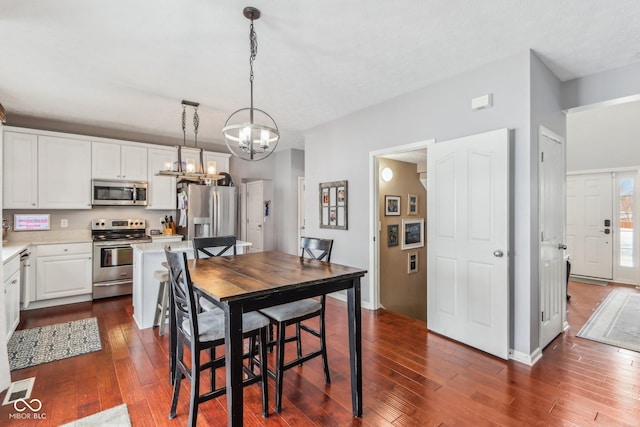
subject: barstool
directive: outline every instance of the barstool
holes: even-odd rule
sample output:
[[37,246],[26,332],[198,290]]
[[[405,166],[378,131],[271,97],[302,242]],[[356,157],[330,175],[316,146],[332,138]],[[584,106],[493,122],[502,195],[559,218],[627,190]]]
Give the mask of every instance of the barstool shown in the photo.
[[167,319],[169,314],[169,272],[166,270],[158,270],[154,272],[154,277],[160,282],[157,299],[156,310],[154,317],[154,326],[159,326],[159,336],[163,336]]

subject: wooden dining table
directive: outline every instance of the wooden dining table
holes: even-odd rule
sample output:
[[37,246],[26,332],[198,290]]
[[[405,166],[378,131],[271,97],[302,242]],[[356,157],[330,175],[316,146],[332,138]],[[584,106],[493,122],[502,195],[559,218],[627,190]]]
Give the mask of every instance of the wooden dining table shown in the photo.
[[230,256],[222,256],[188,261],[188,268],[195,290],[225,311],[226,389],[229,426],[243,426],[243,403],[242,366],[243,360],[242,313],[347,289],[347,297],[352,405],[353,416],[360,417],[362,413],[361,297],[360,279],[366,274],[366,270],[274,251]]

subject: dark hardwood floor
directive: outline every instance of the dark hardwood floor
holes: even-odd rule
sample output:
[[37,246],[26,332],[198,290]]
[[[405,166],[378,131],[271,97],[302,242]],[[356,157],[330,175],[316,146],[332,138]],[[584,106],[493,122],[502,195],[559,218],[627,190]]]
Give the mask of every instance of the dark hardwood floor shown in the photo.
[[[568,310],[569,330],[555,339],[544,351],[542,360],[533,367],[501,360],[428,332],[423,323],[383,310],[375,312],[362,311],[363,341],[364,416],[358,420],[351,416],[346,314],[345,304],[329,298],[327,312],[329,361],[333,384],[325,386],[320,359],[285,372],[283,409],[281,414],[273,413],[273,384],[270,380],[270,418],[262,420],[259,385],[245,387],[245,425],[299,426],[304,425],[340,426],[348,425],[395,426],[460,425],[515,425],[586,426],[590,425],[635,426],[640,425],[640,353],[625,350],[575,337],[577,332],[600,302],[614,289],[639,292],[634,288],[613,285],[602,287],[571,282],[569,291],[572,296]],[[23,312],[20,329],[94,316],[98,318],[103,347],[101,351],[12,372],[12,381],[36,376],[32,397],[41,399],[46,418],[37,421],[11,420],[8,415],[15,412],[11,404],[0,408],[0,425],[56,426],[127,402],[133,426],[186,425],[188,416],[188,390],[185,383],[175,420],[168,420],[171,391],[168,379],[168,337],[157,337],[157,329],[138,330],[133,320],[130,296],[88,303]],[[198,425],[226,426],[226,401],[223,397],[201,405]]]

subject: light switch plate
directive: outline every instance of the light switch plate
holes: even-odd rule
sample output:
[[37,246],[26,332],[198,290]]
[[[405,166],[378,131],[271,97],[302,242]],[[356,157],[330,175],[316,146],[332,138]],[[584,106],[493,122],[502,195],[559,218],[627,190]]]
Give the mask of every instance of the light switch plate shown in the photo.
[[476,111],[482,109],[491,108],[492,106],[492,94],[487,94],[482,96],[474,98],[471,101],[471,107],[473,111]]

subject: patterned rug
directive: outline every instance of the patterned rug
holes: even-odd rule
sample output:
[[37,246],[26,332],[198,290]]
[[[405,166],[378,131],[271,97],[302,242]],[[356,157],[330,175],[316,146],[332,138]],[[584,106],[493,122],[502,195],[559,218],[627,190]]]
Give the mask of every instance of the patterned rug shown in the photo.
[[128,427],[132,426],[126,404],[123,404],[92,415],[61,426],[59,427],[82,427],[105,426]]
[[10,370],[15,370],[100,350],[102,349],[96,317],[23,330],[16,330],[7,344],[10,366]]
[[620,291],[613,291],[609,295],[589,319],[576,336],[634,351],[640,352],[640,294],[631,293]]

